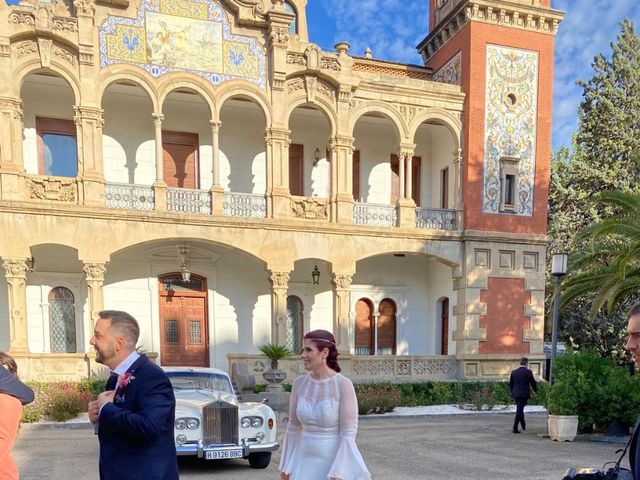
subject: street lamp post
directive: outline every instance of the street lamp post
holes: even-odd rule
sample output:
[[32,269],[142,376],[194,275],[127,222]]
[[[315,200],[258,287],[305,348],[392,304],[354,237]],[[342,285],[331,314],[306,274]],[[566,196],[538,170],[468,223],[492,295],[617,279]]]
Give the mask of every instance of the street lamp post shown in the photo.
[[552,337],[551,356],[549,374],[549,384],[553,384],[553,368],[556,355],[559,316],[560,298],[560,280],[567,272],[567,261],[568,255],[565,253],[557,253],[552,255],[552,264],[551,273],[554,277],[554,298],[553,321]]

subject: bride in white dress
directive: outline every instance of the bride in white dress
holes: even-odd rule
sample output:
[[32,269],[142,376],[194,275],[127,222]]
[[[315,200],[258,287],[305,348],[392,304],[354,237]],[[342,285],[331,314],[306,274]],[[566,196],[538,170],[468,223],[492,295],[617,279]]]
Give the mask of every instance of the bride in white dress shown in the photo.
[[301,357],[308,374],[297,378],[293,383],[290,404],[289,419],[279,466],[282,480],[370,480],[371,476],[355,443],[358,418],[358,406],[354,388],[350,380],[341,374],[337,359],[338,354],[334,337],[330,332],[323,330],[315,330],[304,335]]

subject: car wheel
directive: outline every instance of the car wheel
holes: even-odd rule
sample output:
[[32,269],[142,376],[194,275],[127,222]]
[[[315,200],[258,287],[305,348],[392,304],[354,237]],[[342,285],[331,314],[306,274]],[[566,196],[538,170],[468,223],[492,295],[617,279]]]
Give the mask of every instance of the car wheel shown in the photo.
[[251,468],[258,469],[262,469],[266,468],[269,464],[271,460],[271,452],[260,452],[258,453],[251,453],[248,458],[249,462]]

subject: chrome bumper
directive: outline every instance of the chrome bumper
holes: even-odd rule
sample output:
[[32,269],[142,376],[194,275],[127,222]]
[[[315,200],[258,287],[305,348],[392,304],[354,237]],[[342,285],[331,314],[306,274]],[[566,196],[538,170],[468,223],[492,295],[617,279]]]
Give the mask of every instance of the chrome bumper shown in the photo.
[[204,458],[206,451],[225,451],[234,450],[239,448],[243,448],[243,458],[247,458],[250,453],[265,452],[272,452],[278,449],[280,445],[276,442],[271,443],[256,443],[233,446],[215,446],[217,445],[204,446],[201,444],[184,444],[176,447],[176,452],[178,456],[196,456],[199,458]]

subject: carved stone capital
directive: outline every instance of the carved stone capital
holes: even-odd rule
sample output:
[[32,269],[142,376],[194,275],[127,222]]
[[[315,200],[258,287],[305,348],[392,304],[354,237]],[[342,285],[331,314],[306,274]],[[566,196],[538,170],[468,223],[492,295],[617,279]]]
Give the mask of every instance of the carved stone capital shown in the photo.
[[219,132],[220,127],[222,126],[222,121],[210,120],[209,123],[211,125],[213,133],[214,132]]
[[4,259],[3,266],[5,270],[5,276],[8,281],[17,280],[26,280],[26,275],[28,268],[26,259]]
[[288,32],[288,28],[281,26],[272,26],[270,29],[269,37],[271,44],[275,47],[286,48],[289,42],[290,37]]
[[80,126],[90,125],[92,124],[99,128],[104,128],[104,120],[103,116],[104,110],[100,108],[91,107],[83,106],[73,106],[74,112],[75,112],[74,119],[75,123]]
[[160,113],[152,113],[152,117],[154,122],[154,125],[157,127],[161,127],[162,123],[164,119],[164,115]]
[[84,262],[83,269],[85,273],[86,279],[89,282],[96,282],[103,283],[106,271],[106,264],[104,263]]
[[348,290],[351,284],[352,280],[352,275],[333,274],[332,280],[337,291],[338,290]]
[[95,16],[95,0],[73,0],[73,4],[76,10],[77,15],[91,16]]
[[269,271],[269,279],[271,282],[274,290],[277,289],[287,289],[290,277],[290,272],[283,272]]

